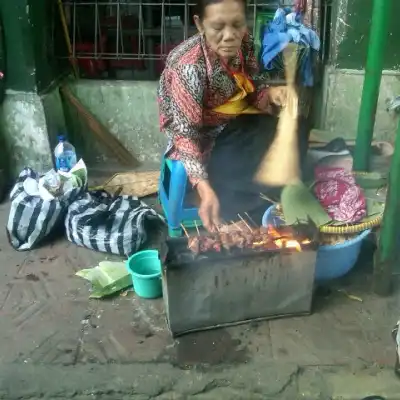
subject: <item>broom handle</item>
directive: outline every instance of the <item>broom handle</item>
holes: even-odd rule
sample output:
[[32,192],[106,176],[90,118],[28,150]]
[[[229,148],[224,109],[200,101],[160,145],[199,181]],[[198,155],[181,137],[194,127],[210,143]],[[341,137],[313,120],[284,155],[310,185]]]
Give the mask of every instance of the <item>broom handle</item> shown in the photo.
[[297,67],[298,57],[298,45],[291,43],[283,50],[283,56],[288,93],[287,94],[287,105],[289,108],[289,113],[293,118],[297,118],[298,114],[298,97],[295,88],[295,83]]
[[286,81],[288,86],[294,87],[296,75],[297,65],[297,61],[298,45],[291,43],[283,50],[283,55]]

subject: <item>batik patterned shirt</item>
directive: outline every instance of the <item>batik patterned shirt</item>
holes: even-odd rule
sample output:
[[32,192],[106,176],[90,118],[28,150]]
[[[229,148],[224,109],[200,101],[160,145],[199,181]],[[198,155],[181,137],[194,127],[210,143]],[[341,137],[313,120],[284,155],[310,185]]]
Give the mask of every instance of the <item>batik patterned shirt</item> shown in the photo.
[[[256,91],[247,97],[249,104],[254,106],[263,111],[270,111],[267,93],[267,85],[261,82],[257,76],[258,72],[258,64],[254,55],[252,38],[247,34],[243,40],[241,50],[242,58],[238,54],[229,64],[230,73],[216,54],[207,45],[203,35],[197,34],[179,45],[168,55],[165,68],[161,76],[158,94],[160,122],[161,131],[165,133],[169,140],[166,156],[182,162],[193,185],[197,184],[200,180],[207,179],[207,162],[217,137],[227,124],[234,116],[213,112],[214,108],[223,104],[235,94],[238,90],[231,72],[244,72],[251,77],[256,87]],[[245,65],[241,66],[241,58]]]

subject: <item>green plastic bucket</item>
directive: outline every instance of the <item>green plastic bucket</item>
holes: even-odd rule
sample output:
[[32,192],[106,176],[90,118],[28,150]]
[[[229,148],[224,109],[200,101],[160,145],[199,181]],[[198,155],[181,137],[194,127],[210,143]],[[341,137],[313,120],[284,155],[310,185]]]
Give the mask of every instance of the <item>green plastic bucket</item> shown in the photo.
[[161,266],[158,251],[154,250],[144,250],[136,253],[129,258],[126,263],[127,268],[132,277],[133,283],[133,287],[137,295],[143,298],[152,299],[158,298],[162,296]]

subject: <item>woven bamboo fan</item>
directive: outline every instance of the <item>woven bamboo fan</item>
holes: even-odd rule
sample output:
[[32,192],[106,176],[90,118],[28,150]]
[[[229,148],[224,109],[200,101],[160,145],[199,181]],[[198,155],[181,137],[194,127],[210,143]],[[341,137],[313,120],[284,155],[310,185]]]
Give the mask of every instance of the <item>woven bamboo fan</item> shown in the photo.
[[118,190],[123,189],[119,194],[140,197],[145,197],[157,193],[160,173],[159,171],[151,171],[149,172],[134,172],[118,173],[113,176],[101,186],[90,189],[94,190],[104,189],[111,194],[115,194]]
[[321,226],[319,230],[321,233],[330,234],[349,234],[358,233],[370,229],[377,227],[381,224],[383,218],[383,214],[379,214],[379,215],[372,217],[367,218],[367,219],[356,224],[350,225],[342,225],[338,226],[328,225]]

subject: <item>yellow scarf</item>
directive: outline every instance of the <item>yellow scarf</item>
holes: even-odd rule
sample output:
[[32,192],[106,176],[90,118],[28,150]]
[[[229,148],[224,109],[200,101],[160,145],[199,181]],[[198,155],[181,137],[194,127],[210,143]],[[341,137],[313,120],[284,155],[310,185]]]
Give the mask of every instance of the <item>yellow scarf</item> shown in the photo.
[[229,115],[252,114],[259,114],[262,112],[254,106],[249,105],[247,99],[246,100],[247,95],[255,92],[255,88],[253,84],[246,74],[242,72],[236,72],[231,74],[236,82],[238,88],[238,92],[229,99],[223,104],[214,108],[213,111],[223,114]]

